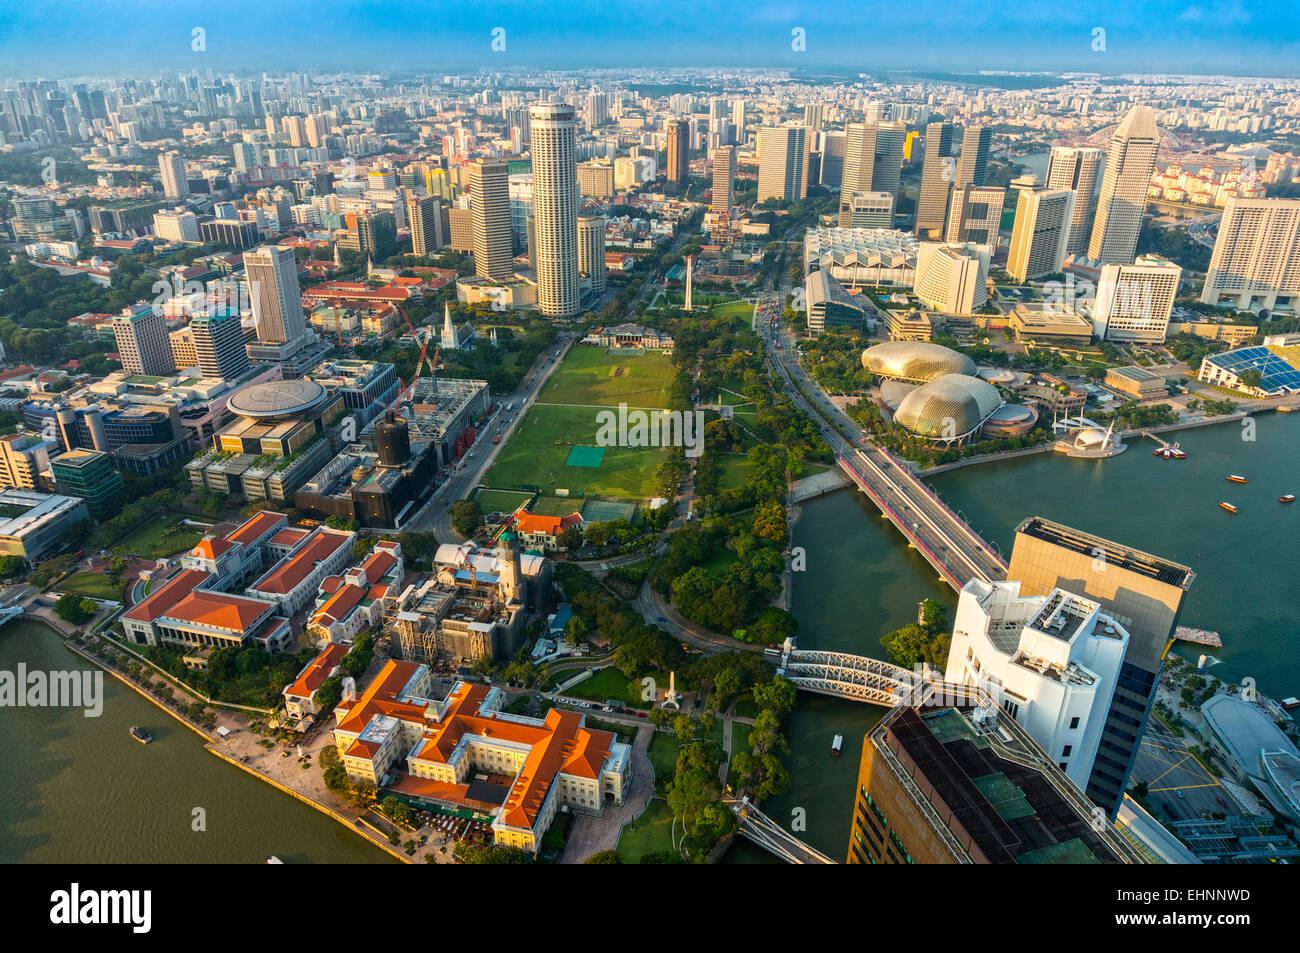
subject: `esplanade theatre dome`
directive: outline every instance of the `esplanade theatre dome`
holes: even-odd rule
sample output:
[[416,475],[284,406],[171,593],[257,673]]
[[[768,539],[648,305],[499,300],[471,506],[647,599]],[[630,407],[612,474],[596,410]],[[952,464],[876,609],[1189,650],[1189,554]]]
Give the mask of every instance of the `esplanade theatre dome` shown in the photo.
[[946,374],[913,389],[904,397],[895,414],[894,420],[911,432],[924,437],[936,439],[956,439],[976,431],[1003,402],[996,388],[981,379],[958,374]]
[[975,376],[977,366],[969,357],[951,349],[931,342],[909,341],[891,341],[872,346],[864,351],[861,358],[863,366],[866,370],[879,376],[901,380],[924,383],[945,375],[958,375]]

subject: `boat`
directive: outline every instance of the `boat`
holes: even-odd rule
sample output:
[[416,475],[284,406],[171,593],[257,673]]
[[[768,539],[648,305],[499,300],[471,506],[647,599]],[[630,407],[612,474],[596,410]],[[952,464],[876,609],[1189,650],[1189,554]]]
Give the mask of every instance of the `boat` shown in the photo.
[[842,734],[836,734],[834,737],[831,748],[831,753],[832,757],[840,757],[843,740]]
[[1182,460],[1187,458],[1187,454],[1176,446],[1172,448],[1171,452],[1174,458],[1178,460]]
[[1173,454],[1170,448],[1167,447],[1162,450],[1162,455],[1165,460],[1172,459]]
[[1296,498],[1294,494],[1287,494],[1279,497],[1279,502],[1284,503],[1289,503],[1294,502]]
[[1248,483],[1248,480],[1242,476],[1234,474],[1231,474],[1226,477],[1226,481],[1243,484]]
[[1277,411],[1280,413],[1287,413],[1294,412],[1297,408],[1285,405],[1281,405],[1283,406],[1278,406]]
[[265,863],[269,865],[274,864],[283,864],[284,862],[275,855],[267,856]]
[[1300,699],[1293,696],[1283,699],[1281,702],[1282,707],[1287,710],[1293,710],[1300,707]]
[[133,738],[143,744],[149,744],[152,740],[152,736],[145,730],[137,726],[132,726],[129,731]]
[[1220,502],[1219,505],[1222,508],[1227,511],[1235,514],[1238,512],[1238,508],[1234,505],[1226,502]]

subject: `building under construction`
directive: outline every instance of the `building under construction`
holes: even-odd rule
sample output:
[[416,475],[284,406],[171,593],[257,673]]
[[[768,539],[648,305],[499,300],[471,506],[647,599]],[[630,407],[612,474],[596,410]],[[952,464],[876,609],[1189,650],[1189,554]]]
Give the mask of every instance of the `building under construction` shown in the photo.
[[[396,412],[407,423],[411,444],[428,442],[433,444],[436,466],[440,468],[456,464],[475,440],[480,423],[486,417],[490,404],[490,393],[487,381],[429,376],[416,378],[411,388],[399,394]],[[381,415],[377,420],[366,424],[362,430],[360,439],[369,450],[378,450],[377,425],[385,418]]]
[[406,588],[387,617],[384,626],[394,633],[395,647],[401,659],[420,662],[473,662],[486,655],[498,660],[509,660],[524,643],[527,608],[527,594],[517,539],[509,532],[503,535],[493,571],[482,570],[469,555],[461,566],[443,565],[423,584]]

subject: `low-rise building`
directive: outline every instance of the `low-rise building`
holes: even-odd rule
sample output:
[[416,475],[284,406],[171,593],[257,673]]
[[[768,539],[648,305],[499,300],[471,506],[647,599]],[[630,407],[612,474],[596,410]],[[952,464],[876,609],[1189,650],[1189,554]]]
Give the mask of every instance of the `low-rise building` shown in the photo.
[[1050,342],[1085,345],[1091,342],[1093,334],[1093,326],[1091,322],[1079,315],[1055,306],[1036,303],[1023,303],[1015,306],[1008,320],[1008,325],[1013,331],[1018,341]]
[[1104,385],[1140,400],[1167,396],[1164,378],[1136,366],[1107,368]]
[[327,642],[316,657],[301,670],[293,683],[284,689],[283,695],[286,712],[292,717],[299,720],[320,714],[316,706],[317,693],[326,680],[339,673],[341,663],[351,646],[343,643]]
[[17,556],[33,564],[48,552],[68,530],[80,523],[88,521],[90,516],[85,499],[14,488],[0,492],[0,556]]

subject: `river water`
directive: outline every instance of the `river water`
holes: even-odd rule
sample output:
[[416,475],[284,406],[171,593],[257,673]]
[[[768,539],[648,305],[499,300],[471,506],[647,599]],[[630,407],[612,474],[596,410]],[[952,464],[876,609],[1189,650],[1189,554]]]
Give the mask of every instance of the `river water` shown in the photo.
[[[189,862],[261,864],[272,853],[286,862],[394,862],[392,857],[333,820],[204,751],[202,738],[116,679],[104,675],[104,706],[100,717],[86,718],[80,709],[0,707],[0,738],[4,743],[5,767],[0,788],[0,862],[75,863]],[[0,628],[0,671],[14,672],[21,661],[29,671],[84,670],[94,667],[64,647],[58,635],[44,623],[19,618]],[[155,740],[143,746],[129,736],[131,725],[145,726]],[[204,809],[207,830],[193,831],[193,808]]]

